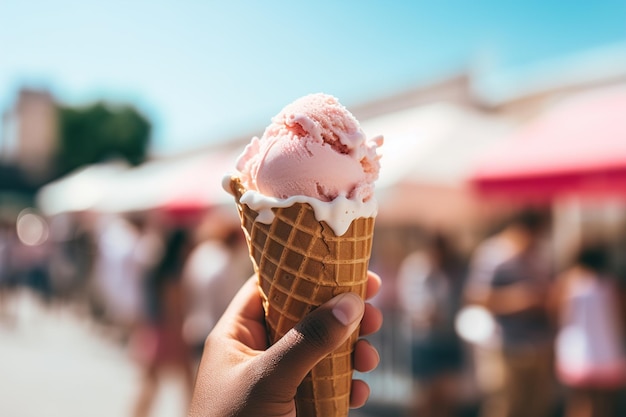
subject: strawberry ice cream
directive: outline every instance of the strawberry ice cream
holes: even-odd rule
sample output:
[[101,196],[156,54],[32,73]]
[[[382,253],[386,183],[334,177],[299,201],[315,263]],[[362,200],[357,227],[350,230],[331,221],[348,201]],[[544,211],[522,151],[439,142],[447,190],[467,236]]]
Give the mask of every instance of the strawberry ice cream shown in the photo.
[[301,98],[286,107],[274,118],[260,139],[255,137],[238,160],[237,165],[243,185],[264,195],[283,199],[296,195],[303,195],[316,198],[322,201],[331,201],[339,196],[367,202],[373,195],[373,183],[378,178],[379,164],[376,148],[382,144],[382,136],[368,141],[353,115],[332,96],[323,94],[312,94]]
[[[332,96],[319,93],[305,96],[288,105],[274,118],[261,137],[254,137],[237,161],[235,177],[247,191],[239,201],[259,213],[256,221],[269,224],[274,218],[273,209],[290,206],[295,203],[308,203],[313,209],[318,221],[325,221],[338,236],[344,234],[354,219],[376,217],[377,205],[374,196],[374,183],[378,177],[380,165],[377,150],[383,143],[382,135],[368,140],[354,116]],[[230,192],[231,175],[224,178],[224,188]]]

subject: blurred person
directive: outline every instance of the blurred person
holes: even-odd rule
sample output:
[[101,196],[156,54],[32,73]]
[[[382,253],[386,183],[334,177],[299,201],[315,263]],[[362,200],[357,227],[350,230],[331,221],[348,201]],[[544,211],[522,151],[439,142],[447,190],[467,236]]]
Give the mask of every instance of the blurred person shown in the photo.
[[[504,229],[479,244],[472,256],[465,293],[466,303],[483,306],[493,315],[499,335],[499,343],[475,357],[479,385],[483,392],[483,399],[480,413],[481,417],[549,416],[553,411],[556,397],[553,370],[552,342],[554,334],[548,312],[548,295],[553,279],[551,251],[545,246],[544,234],[549,228],[548,214],[538,210],[527,209],[515,216]],[[480,378],[482,370],[490,370],[489,379]]]
[[219,235],[204,239],[194,247],[184,267],[183,281],[187,298],[187,305],[188,311],[183,328],[185,338],[189,344],[193,346],[198,358],[200,357],[206,337],[222,315],[231,300],[245,281],[242,277],[250,276],[253,272],[248,250],[241,228],[238,225],[227,229]]
[[62,213],[50,218],[50,238],[53,243],[53,252],[51,256],[50,265],[51,282],[55,298],[64,301],[83,301],[89,276],[92,269],[92,264],[95,252],[92,235],[86,226],[81,222],[79,213]]
[[458,310],[460,292],[465,274],[465,264],[444,235],[436,234],[428,243],[426,248],[408,255],[400,267],[398,278],[398,298],[401,308],[410,319],[412,334],[412,375],[417,382],[414,408],[415,416],[445,417],[454,415],[458,404],[458,384],[460,373],[463,367],[463,355],[462,346],[454,327],[454,318]]
[[15,228],[10,222],[0,218],[0,319],[4,319],[8,321],[12,321],[8,308],[8,304],[12,285],[11,280],[12,273],[11,260],[11,252],[16,239],[15,234]]
[[557,375],[560,382],[568,389],[566,405],[566,417],[618,417],[618,399],[626,383],[626,355],[624,333],[625,320],[621,314],[619,291],[617,280],[609,271],[609,254],[602,245],[587,245],[580,250],[572,266],[559,275],[556,285],[552,294],[553,307],[559,327],[555,345]]
[[[296,416],[294,399],[298,386],[316,363],[344,343],[359,323],[361,336],[377,332],[382,324],[382,312],[352,293],[341,294],[314,310],[275,344],[269,346],[261,298],[258,290],[256,277],[252,277],[242,287],[208,337],[197,377],[189,417],[221,416],[242,417]],[[378,352],[366,340],[359,340],[355,346],[353,357],[354,368],[361,372],[371,371],[379,364]],[[369,395],[369,387],[364,381],[353,380],[349,406],[357,408],[365,404]],[[366,299],[373,297],[380,288],[380,277],[369,272]]]
[[160,254],[161,244],[153,231],[145,228],[146,224],[136,217],[130,219],[116,215],[102,215],[95,218],[95,244],[96,254],[94,262],[94,270],[93,283],[95,294],[94,304],[100,319],[109,326],[109,330],[123,342],[127,341],[141,317],[143,312],[143,291],[147,273],[153,266]]
[[9,258],[12,284],[25,286],[39,296],[39,300],[48,303],[52,298],[52,291],[50,279],[49,266],[51,251],[51,246],[48,236],[48,224],[46,220],[29,207],[20,211],[14,224],[15,232],[15,237],[9,247],[10,253]]
[[191,243],[188,230],[181,228],[177,228],[170,232],[166,240],[162,257],[146,282],[146,314],[143,323],[136,329],[131,346],[132,352],[143,368],[143,376],[142,385],[133,410],[133,417],[143,417],[148,416],[155,399],[160,379],[166,371],[172,370],[182,375],[185,388],[190,398],[193,385],[192,353],[190,348],[183,338],[183,328],[186,306],[182,282],[183,266],[189,254]]

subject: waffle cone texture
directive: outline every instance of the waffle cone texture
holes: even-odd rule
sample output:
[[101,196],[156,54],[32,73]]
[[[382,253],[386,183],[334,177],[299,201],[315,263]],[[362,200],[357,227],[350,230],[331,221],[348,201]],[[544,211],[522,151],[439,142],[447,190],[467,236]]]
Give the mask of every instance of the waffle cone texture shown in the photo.
[[[296,203],[289,207],[273,209],[275,217],[270,225],[254,221],[259,214],[239,201],[245,190],[237,178],[231,178],[231,190],[235,196],[243,230],[245,234],[263,302],[270,343],[275,343],[301,320],[306,314],[340,293],[354,292],[365,298],[367,274],[372,244],[374,218],[361,218],[354,220],[344,235],[338,237],[325,222],[318,221],[311,206],[303,203]],[[345,343],[318,363],[306,377],[297,390],[296,403],[298,417],[344,417],[348,415],[353,368],[352,354],[358,335],[358,328]]]

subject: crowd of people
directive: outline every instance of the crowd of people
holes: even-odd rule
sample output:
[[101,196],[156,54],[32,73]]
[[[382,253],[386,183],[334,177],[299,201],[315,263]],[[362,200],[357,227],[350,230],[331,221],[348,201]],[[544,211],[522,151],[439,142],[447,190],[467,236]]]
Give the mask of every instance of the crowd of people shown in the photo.
[[[402,309],[411,318],[412,370],[417,389],[413,409],[416,416],[460,416],[460,394],[463,377],[470,374],[479,397],[478,416],[483,417],[550,416],[583,417],[615,417],[623,415],[626,380],[626,311],[624,303],[624,283],[611,258],[611,252],[605,242],[584,242],[566,266],[557,267],[550,243],[550,218],[543,210],[523,210],[470,251],[467,256],[462,256],[444,236],[436,235],[426,241],[422,248],[406,258],[399,271],[398,299]],[[482,312],[468,320],[458,320],[470,310]]]
[[[550,245],[550,219],[543,211],[523,211],[467,253],[461,253],[450,238],[438,232],[428,236],[418,250],[407,255],[394,282],[399,308],[410,324],[406,340],[410,341],[410,367],[415,386],[410,416],[452,417],[461,415],[467,373],[479,399],[476,413],[481,417],[552,416],[581,417],[615,417],[623,413],[626,382],[626,309],[622,274],[615,269],[608,247],[598,242],[584,242],[566,267],[557,268]],[[191,400],[193,385],[206,338],[253,270],[239,224],[211,219],[191,225],[166,223],[148,215],[109,215],[82,213],[41,220],[38,227],[4,222],[0,226],[0,320],[10,322],[10,314],[3,310],[4,301],[17,288],[26,286],[39,293],[43,302],[53,304],[68,300],[84,306],[107,335],[125,347],[144,372],[133,413],[134,417],[149,416],[161,375],[165,369],[177,369]],[[458,319],[470,309],[479,309],[492,325],[480,340],[468,338]],[[23,235],[37,229],[46,238],[26,240]]]
[[[7,307],[10,296],[25,288],[35,293],[50,310],[69,303],[92,317],[95,327],[103,336],[124,349],[144,373],[131,416],[136,417],[149,416],[157,395],[161,376],[177,372],[190,400],[196,371],[202,354],[205,339],[237,291],[253,272],[245,241],[239,225],[230,221],[221,222],[210,216],[190,222],[178,222],[163,216],[143,213],[123,215],[84,212],[46,218],[38,216],[29,220],[20,215],[16,222],[4,221],[0,229],[0,322],[9,326],[17,319]],[[29,239],[28,234],[34,227],[29,221],[37,221],[39,239]]]

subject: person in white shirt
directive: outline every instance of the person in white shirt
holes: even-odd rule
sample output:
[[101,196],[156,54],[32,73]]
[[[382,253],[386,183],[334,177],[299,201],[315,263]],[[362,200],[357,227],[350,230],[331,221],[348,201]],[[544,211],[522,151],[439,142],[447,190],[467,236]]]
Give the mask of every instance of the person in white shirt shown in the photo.
[[617,415],[616,407],[619,393],[626,385],[626,350],[624,344],[624,317],[620,314],[619,291],[616,279],[608,270],[608,253],[601,245],[590,245],[581,249],[573,265],[560,275],[553,293],[553,304],[559,328],[555,344],[556,370],[558,379],[568,390],[566,412],[566,417],[612,417]]

